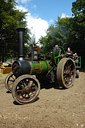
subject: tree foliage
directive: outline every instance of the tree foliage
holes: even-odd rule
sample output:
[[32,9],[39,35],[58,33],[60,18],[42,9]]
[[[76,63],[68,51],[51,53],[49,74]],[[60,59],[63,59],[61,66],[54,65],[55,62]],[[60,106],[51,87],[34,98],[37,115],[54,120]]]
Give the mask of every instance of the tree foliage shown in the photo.
[[[40,41],[41,48],[41,52],[43,52],[43,53],[52,51],[53,47],[58,44],[58,45],[62,45],[65,49],[69,46],[73,51],[79,53],[77,54],[82,56],[82,60],[85,61],[85,0],[76,0],[76,1],[72,3],[72,17],[66,17],[64,18],[58,17],[58,19],[54,24],[49,27],[47,31],[47,35],[45,37],[41,37],[39,41]],[[16,28],[21,27],[27,28],[26,27],[26,22],[25,18],[26,16],[26,12],[20,12],[20,11],[15,9],[16,1],[17,0],[0,0],[0,58],[4,58],[13,57],[17,56],[18,48],[17,50],[18,45],[17,38],[17,33]],[[29,35],[29,29],[26,29],[25,40],[26,45],[28,43]],[[26,51],[26,46],[25,49]]]
[[[72,17],[70,17],[60,18],[59,16],[57,21],[55,21],[55,24],[50,26],[47,31],[47,35],[46,36],[41,38],[40,41],[42,47],[41,48],[42,51],[46,52],[51,51],[56,44],[61,45],[62,45],[66,50],[68,46],[74,51],[72,52],[77,52],[78,54],[78,55],[82,56],[82,60],[84,60],[81,62],[85,62],[85,0],[76,0],[76,1],[72,3]],[[84,64],[85,66],[85,63]]]
[[[16,57],[18,52],[17,46],[18,47],[17,37],[17,33],[16,29],[19,27],[23,27],[26,28],[26,22],[25,20],[26,12],[20,12],[20,11],[15,9],[16,2],[14,1],[16,0],[0,0],[0,58],[3,60],[9,57]],[[27,44],[27,40],[29,39],[29,31],[30,30],[26,29],[25,41]]]
[[44,49],[44,51],[51,51],[55,45],[60,45],[66,48],[67,44],[68,46],[68,41],[70,37],[70,22],[71,18],[65,17],[67,18],[62,18],[58,17],[58,21],[55,21],[55,24],[50,26],[47,31],[47,33],[46,37],[42,37],[40,40],[41,46],[42,44],[42,49]]
[[72,47],[73,49],[77,49],[76,50],[79,54],[80,55],[82,56],[82,60],[85,61],[85,0],[76,0],[76,2],[73,2],[72,7],[73,17],[71,23],[72,28],[71,35],[73,40]]

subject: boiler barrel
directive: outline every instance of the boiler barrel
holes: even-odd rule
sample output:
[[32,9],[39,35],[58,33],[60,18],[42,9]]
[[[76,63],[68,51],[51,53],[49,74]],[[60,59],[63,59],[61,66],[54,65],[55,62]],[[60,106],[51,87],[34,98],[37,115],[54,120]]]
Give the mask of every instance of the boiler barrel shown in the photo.
[[36,63],[29,62],[31,66],[31,69],[30,74],[46,74],[48,71],[49,69],[50,71],[51,67],[49,63],[49,61],[38,61],[40,62]]
[[23,59],[24,60],[19,60],[14,62],[12,66],[12,71],[15,76],[18,77],[21,75],[28,74],[36,75],[39,74],[46,74],[51,68],[50,63],[49,65],[49,61],[40,61],[35,63],[30,61],[27,61]]

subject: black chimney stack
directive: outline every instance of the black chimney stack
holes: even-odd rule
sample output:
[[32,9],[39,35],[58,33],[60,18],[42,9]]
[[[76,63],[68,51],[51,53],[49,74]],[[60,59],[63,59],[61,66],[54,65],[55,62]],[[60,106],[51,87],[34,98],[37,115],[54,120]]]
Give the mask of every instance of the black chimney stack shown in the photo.
[[24,28],[18,28],[17,31],[18,31],[18,35],[19,47],[19,60],[23,60],[24,56],[24,33],[26,29]]

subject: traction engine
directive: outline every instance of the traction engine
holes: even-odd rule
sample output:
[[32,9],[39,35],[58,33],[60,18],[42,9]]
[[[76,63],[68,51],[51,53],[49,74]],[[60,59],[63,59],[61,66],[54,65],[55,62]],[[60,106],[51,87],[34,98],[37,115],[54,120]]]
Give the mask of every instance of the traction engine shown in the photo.
[[24,54],[24,35],[25,29],[23,28],[18,28],[19,46],[19,56],[18,60],[15,61],[12,66],[12,72],[7,75],[5,82],[5,87],[6,87],[8,91],[12,92],[12,95],[15,101],[20,104],[24,104],[32,102],[36,100],[39,94],[40,90],[40,83],[41,83],[40,79],[41,77],[43,81],[47,80],[51,84],[57,81],[58,85],[62,87],[63,88],[69,88],[73,86],[74,81],[76,72],[75,65],[72,59],[68,58],[65,57],[65,53],[62,47],[58,46],[55,46],[53,50],[50,55],[52,57],[46,59],[46,58],[41,59],[38,54],[38,49],[37,51],[36,47],[31,47],[30,54],[30,58],[29,60],[25,59]]

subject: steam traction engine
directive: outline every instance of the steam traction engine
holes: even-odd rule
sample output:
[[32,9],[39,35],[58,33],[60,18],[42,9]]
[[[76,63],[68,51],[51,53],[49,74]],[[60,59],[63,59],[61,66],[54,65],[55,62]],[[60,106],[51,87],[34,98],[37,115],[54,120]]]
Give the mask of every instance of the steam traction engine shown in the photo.
[[44,59],[43,57],[43,60],[39,59],[39,57],[37,49],[34,47],[31,48],[30,60],[28,60],[24,59],[24,35],[25,29],[21,28],[18,29],[19,39],[19,56],[18,60],[15,61],[12,66],[12,71],[6,78],[5,85],[8,91],[12,92],[12,97],[13,95],[14,100],[20,104],[30,103],[31,102],[35,101],[39,94],[40,88],[40,81],[36,78],[42,77],[43,81],[44,81],[45,76],[47,80],[51,83],[55,82],[57,81],[59,85],[60,86],[64,88],[68,88],[72,87],[74,82],[75,76],[76,71],[75,66],[72,60],[73,59],[67,58],[66,59],[63,48],[58,46],[54,47],[53,51],[52,51],[50,59]]

